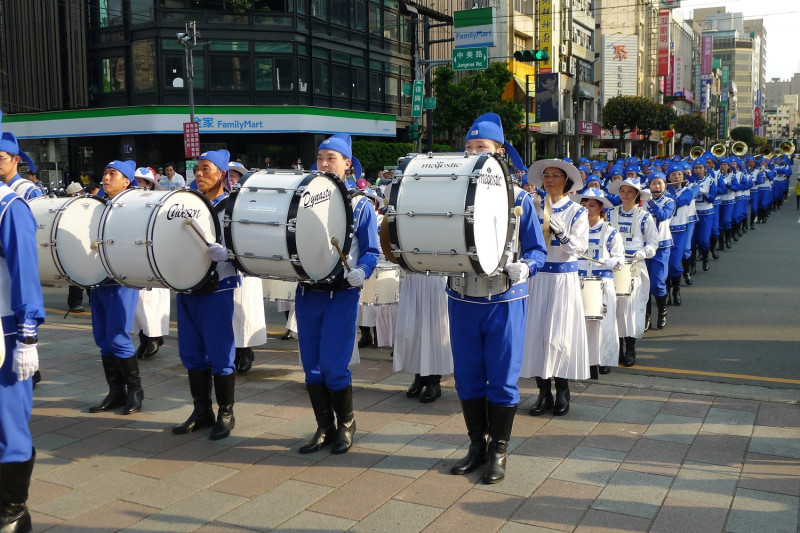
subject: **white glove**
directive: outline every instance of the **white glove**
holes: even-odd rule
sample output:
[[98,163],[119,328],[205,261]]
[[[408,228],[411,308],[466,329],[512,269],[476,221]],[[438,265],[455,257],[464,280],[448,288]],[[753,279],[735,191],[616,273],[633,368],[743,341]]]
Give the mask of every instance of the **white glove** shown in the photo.
[[360,268],[356,268],[349,271],[344,275],[349,284],[354,287],[361,287],[363,284],[365,279],[365,275],[364,271]]
[[561,218],[555,215],[551,215],[549,220],[551,231],[559,238],[564,235],[566,231],[566,227],[565,223],[561,219]]
[[39,366],[38,351],[35,344],[25,344],[17,341],[14,352],[12,369],[17,375],[18,381],[23,381],[31,377],[38,370]]
[[616,259],[610,258],[603,260],[603,264],[607,270],[617,270],[621,267],[620,262]]
[[504,269],[512,283],[516,283],[524,280],[528,278],[530,273],[529,267],[525,263],[521,262],[513,262],[506,265]]
[[225,262],[228,258],[228,253],[225,247],[220,244],[216,243],[210,243],[207,250],[212,260],[216,262]]
[[646,259],[646,252],[643,250],[639,250],[635,252],[634,257],[637,261],[642,261]]

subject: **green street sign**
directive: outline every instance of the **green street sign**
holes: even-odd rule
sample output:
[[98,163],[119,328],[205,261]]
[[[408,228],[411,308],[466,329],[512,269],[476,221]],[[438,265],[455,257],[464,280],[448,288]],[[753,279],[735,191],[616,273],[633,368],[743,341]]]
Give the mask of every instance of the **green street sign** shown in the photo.
[[436,97],[424,97],[423,100],[423,109],[435,109],[436,107]]
[[424,80],[415,80],[413,84],[412,102],[411,117],[422,117],[424,94]]
[[452,53],[453,67],[453,71],[473,70],[488,69],[488,47],[476,47],[474,48],[461,48],[453,49]]
[[402,88],[402,94],[405,96],[411,96],[412,94],[412,83],[406,82],[404,82]]

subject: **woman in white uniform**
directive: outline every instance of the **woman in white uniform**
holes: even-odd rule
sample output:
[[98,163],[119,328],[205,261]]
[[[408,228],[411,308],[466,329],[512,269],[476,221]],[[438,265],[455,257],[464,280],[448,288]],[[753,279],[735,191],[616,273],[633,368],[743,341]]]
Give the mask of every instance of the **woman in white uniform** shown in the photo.
[[[529,413],[537,417],[552,408],[554,416],[564,416],[569,410],[569,379],[589,379],[589,358],[577,258],[588,250],[588,221],[586,208],[571,201],[567,195],[581,189],[583,185],[578,169],[561,159],[537,160],[528,171],[528,181],[538,188],[544,187],[546,195],[537,209],[547,245],[547,260],[536,276],[528,280],[530,297],[521,377],[535,377],[540,395]],[[556,396],[555,401],[551,391],[551,377],[555,378]]]

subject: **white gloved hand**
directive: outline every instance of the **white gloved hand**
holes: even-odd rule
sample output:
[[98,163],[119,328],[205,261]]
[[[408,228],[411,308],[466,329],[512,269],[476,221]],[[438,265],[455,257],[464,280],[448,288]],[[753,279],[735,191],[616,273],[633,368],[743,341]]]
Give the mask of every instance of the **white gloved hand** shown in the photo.
[[566,225],[561,219],[561,218],[555,215],[551,215],[549,220],[551,231],[559,238],[565,234],[566,230]]
[[516,283],[524,280],[528,278],[530,274],[529,268],[526,263],[520,262],[513,262],[506,265],[504,269],[512,283]]
[[635,252],[634,257],[637,261],[642,261],[646,259],[646,252],[643,250],[639,250]]
[[210,243],[207,250],[212,260],[216,262],[225,262],[228,258],[228,253],[225,247],[220,244],[216,243]]
[[364,271],[360,268],[356,268],[349,271],[344,275],[349,284],[354,287],[361,287],[363,284],[365,279],[365,275]]
[[622,267],[621,266],[620,262],[616,259],[610,258],[603,260],[603,264],[607,270],[618,270]]
[[25,344],[17,341],[15,350],[14,350],[12,370],[16,373],[18,381],[23,381],[31,377],[38,370],[39,366],[38,351],[35,344]]

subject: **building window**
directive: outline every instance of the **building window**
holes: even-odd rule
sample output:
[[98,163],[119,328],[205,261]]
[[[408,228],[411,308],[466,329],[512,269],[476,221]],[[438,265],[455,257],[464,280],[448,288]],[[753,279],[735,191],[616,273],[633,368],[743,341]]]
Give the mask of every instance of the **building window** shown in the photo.
[[352,3],[352,10],[351,19],[353,22],[353,27],[354,29],[362,31],[366,29],[366,11],[365,4],[363,0],[357,0]]
[[314,60],[312,64],[313,72],[313,93],[316,95],[322,95],[326,96],[330,95],[330,75],[329,64],[325,62]]
[[384,30],[383,34],[385,38],[394,41],[398,41],[398,16],[396,12],[386,10],[384,13]]
[[370,71],[370,99],[373,104],[383,104],[383,92],[382,88],[383,84],[382,79],[384,74],[381,72]]
[[319,19],[328,20],[328,0],[311,0],[312,12],[312,16]]
[[332,5],[331,14],[331,23],[342,26],[347,26],[348,20],[348,11],[350,6],[348,2],[338,1],[334,1]]
[[224,90],[245,91],[250,89],[250,60],[249,56],[243,55],[216,55],[210,57],[210,71],[211,75],[210,84],[210,88],[214,90]]
[[398,78],[394,76],[389,76],[385,78],[385,96],[387,104],[395,104],[395,105],[399,103]]
[[155,79],[156,75],[155,70],[155,60],[154,39],[145,39],[147,40],[133,41],[132,46],[133,76],[134,92],[151,92],[155,90]]
[[352,89],[351,72],[348,65],[336,64],[332,64],[332,96],[339,98],[350,98]]
[[98,7],[100,23],[100,28],[106,28],[122,26],[123,22],[122,0],[98,0]]
[[130,0],[131,24],[134,25],[138,25],[151,23],[154,19],[154,4],[153,0]]
[[102,93],[113,93],[125,91],[125,58],[107,58],[102,60]]
[[380,6],[370,3],[369,6],[369,31],[370,35],[378,37],[382,35],[381,26],[381,13]]
[[288,91],[293,90],[295,77],[292,58],[276,58],[256,57],[256,78],[255,80],[256,90],[271,90]]

